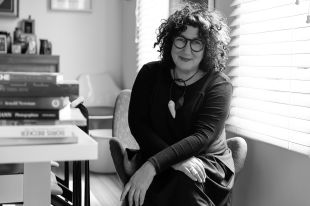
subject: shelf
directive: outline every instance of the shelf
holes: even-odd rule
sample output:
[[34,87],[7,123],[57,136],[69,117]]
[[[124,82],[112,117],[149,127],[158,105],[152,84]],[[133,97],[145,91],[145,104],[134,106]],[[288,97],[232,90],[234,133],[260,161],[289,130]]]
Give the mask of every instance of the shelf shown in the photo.
[[0,54],[0,71],[6,71],[35,72],[59,72],[59,56],[53,55],[49,55],[17,54]]

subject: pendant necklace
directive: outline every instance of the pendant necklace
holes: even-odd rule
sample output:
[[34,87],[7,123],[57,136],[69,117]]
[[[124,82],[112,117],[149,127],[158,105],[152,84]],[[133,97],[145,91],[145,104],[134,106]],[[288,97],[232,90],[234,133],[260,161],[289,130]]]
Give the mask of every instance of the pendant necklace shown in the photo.
[[[199,71],[199,69],[191,76],[187,79],[184,80],[179,78],[176,78],[175,70],[174,68],[173,75],[173,81],[171,82],[170,89],[170,99],[168,103],[168,107],[171,114],[174,119],[175,119],[176,115],[176,110],[181,107],[182,107],[184,102],[184,98],[186,91],[187,84],[185,83],[187,82],[193,78]],[[175,82],[179,82],[183,84],[184,86],[183,92],[181,96],[176,102],[176,104],[172,99],[172,91],[173,83]]]

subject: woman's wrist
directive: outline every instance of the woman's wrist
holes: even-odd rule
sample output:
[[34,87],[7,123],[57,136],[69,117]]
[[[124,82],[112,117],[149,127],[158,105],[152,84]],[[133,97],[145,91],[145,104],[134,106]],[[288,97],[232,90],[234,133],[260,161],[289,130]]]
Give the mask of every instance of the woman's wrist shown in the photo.
[[145,164],[145,165],[153,176],[157,175],[156,174],[156,171],[154,166],[150,161],[146,161]]

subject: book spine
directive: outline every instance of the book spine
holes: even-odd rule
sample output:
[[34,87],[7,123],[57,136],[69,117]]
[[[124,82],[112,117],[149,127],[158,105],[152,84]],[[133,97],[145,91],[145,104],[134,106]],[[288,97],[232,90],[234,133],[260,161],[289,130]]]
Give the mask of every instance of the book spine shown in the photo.
[[61,74],[51,73],[41,73],[29,72],[25,73],[21,72],[0,72],[0,83],[9,82],[39,82],[52,83],[56,84],[57,83],[57,79],[61,78]]
[[69,98],[67,97],[39,97],[35,98],[21,97],[0,97],[0,109],[54,109],[58,110],[63,108],[70,103]]
[[0,146],[4,146],[23,145],[39,145],[58,144],[71,144],[76,143],[78,142],[78,138],[73,136],[72,138],[48,138],[44,139],[40,138],[36,139],[37,138],[6,138],[4,139],[0,138]]
[[0,119],[17,119],[35,119],[44,120],[48,119],[51,120],[55,120],[59,119],[59,111],[57,110],[1,110],[0,113]]
[[59,126],[55,125],[53,126],[2,126],[1,128],[0,139],[4,139],[13,138],[15,139],[20,138],[69,138],[73,136],[73,132],[72,128],[65,125],[63,126]]
[[0,119],[0,126],[13,126],[30,125],[59,125],[60,123],[60,121],[58,120],[47,120],[29,119]]
[[43,83],[30,82],[16,83],[8,82],[10,83],[0,83],[0,97],[10,97],[14,96],[23,97],[55,97],[78,96],[79,94],[79,85],[76,83],[65,83],[61,84]]

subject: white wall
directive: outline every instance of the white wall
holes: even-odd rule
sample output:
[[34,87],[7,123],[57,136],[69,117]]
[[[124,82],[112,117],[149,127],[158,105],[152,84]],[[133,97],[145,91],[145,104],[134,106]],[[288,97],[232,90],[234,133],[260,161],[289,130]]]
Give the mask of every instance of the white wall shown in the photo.
[[75,12],[59,12],[49,10],[49,4],[50,0],[20,0],[19,15],[19,19],[0,18],[0,30],[4,30],[12,33],[20,20],[27,18],[30,14],[35,21],[35,30],[38,39],[48,39],[52,42],[53,48],[53,54],[60,56],[60,71],[64,74],[66,79],[74,79],[79,74],[83,72],[101,72],[108,71],[120,86],[122,83],[122,30],[122,2],[125,0],[93,0],[93,10],[91,13]]
[[[248,144],[248,153],[244,169],[243,169],[239,175],[235,185],[233,199],[233,205],[242,206],[310,206],[309,190],[310,192],[309,185],[310,161],[309,157],[265,143],[257,141],[244,137]],[[230,6],[229,6],[232,0],[216,0],[216,8],[222,12],[225,16],[229,16],[232,10]],[[227,137],[236,136],[236,135],[228,132]]]
[[[309,182],[310,162],[309,157],[265,143],[249,139],[245,137],[248,145],[248,153],[244,168],[239,175],[234,188],[233,197],[233,205],[242,206],[310,206],[309,189]],[[228,133],[227,137],[236,136],[232,134]]]

